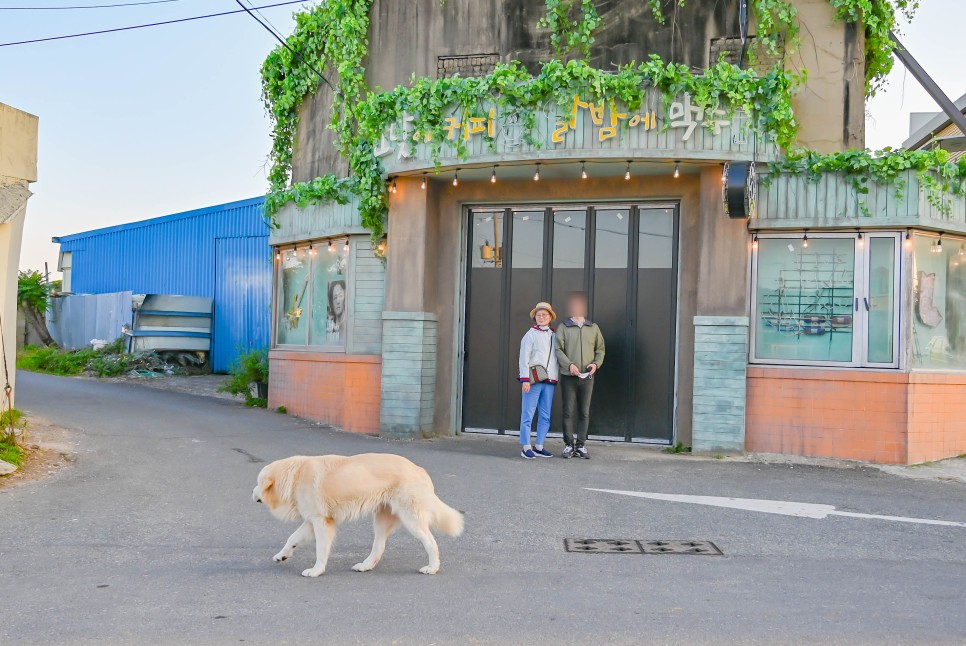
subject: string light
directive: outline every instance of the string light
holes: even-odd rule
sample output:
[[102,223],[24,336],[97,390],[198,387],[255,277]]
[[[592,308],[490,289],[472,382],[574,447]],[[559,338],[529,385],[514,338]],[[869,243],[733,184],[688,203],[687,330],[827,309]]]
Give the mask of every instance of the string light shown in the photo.
[[581,163],[581,175],[582,179],[587,179],[588,175],[586,171],[585,163],[583,160]]
[[626,170],[624,178],[626,180],[630,180],[631,178],[631,172],[630,168],[631,164],[631,160],[627,162]]
[[959,256],[962,257],[966,256],[966,245],[961,245],[960,249],[958,253]]
[[757,234],[754,234],[752,242],[752,248],[753,250],[757,250],[759,246],[759,240]]
[[309,255],[311,256],[315,256],[316,254],[313,243],[311,241],[309,244]]
[[676,179],[680,177],[680,161],[675,161],[675,164],[673,176]]
[[328,249],[329,253],[334,253],[335,251],[334,244],[333,246],[333,241],[330,239],[328,242]]
[[912,239],[911,232],[908,228],[905,237],[905,245],[906,249],[911,249],[913,243]]
[[456,169],[456,171],[454,171],[454,175],[453,177],[452,184],[454,187],[458,186],[459,181],[458,180],[458,170],[460,169]]
[[346,238],[345,243],[343,248],[345,252],[349,252],[350,251],[350,247],[349,240],[350,239]]
[[490,183],[497,183],[496,167],[497,166],[494,166],[491,174]]
[[940,234],[938,239],[936,251],[937,254],[942,254],[943,252],[942,239],[942,234]]
[[862,233],[860,232],[858,233],[857,242],[858,246],[860,249],[864,248],[865,241]]
[[281,252],[280,248],[276,248],[275,259],[277,260],[281,260]]
[[427,188],[427,177],[425,173],[424,173],[421,180],[421,189],[424,190]]
[[534,181],[539,181],[540,179],[540,166],[541,165],[537,164],[533,178]]
[[391,193],[396,194],[397,192],[397,183],[395,179],[392,182],[390,189]]
[[807,249],[809,245],[808,237],[807,235],[807,231],[806,231],[803,236],[802,249]]

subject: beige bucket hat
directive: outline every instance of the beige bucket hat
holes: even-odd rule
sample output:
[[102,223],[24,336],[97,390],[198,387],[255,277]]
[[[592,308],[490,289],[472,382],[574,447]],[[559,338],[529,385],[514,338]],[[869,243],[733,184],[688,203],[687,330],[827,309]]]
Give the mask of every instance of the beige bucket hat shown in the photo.
[[545,302],[538,302],[535,306],[530,312],[530,318],[533,319],[538,310],[545,310],[549,312],[551,316],[551,321],[557,318],[556,314],[552,307],[549,303]]

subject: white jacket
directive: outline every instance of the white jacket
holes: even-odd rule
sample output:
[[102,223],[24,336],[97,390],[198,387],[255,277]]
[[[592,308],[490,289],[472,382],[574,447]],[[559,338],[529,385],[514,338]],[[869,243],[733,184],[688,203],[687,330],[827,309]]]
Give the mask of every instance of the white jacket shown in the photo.
[[555,382],[559,381],[559,369],[554,346],[554,339],[555,335],[552,329],[533,326],[522,338],[519,359],[519,378],[520,382],[529,381],[529,366],[538,364],[546,367],[550,381]]

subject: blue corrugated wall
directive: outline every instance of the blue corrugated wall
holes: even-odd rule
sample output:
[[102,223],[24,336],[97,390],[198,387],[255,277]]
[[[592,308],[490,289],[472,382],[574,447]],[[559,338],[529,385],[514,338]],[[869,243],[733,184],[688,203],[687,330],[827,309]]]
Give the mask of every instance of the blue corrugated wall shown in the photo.
[[215,302],[214,336],[211,356],[213,371],[226,371],[241,352],[269,345],[272,266],[272,258],[268,240],[268,228],[263,218],[264,197],[260,197],[57,238],[63,252],[72,252],[72,292],[94,294],[124,291],[211,297]]

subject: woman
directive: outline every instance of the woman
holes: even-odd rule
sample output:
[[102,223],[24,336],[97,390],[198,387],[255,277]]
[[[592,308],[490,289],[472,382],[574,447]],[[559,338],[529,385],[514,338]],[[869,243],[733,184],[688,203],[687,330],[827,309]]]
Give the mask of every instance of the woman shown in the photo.
[[328,332],[332,340],[342,342],[346,321],[346,288],[344,280],[334,280],[329,283],[328,288]]
[[[519,379],[522,384],[522,408],[520,434],[521,456],[525,459],[534,459],[538,457],[554,457],[551,453],[544,448],[544,442],[550,427],[550,418],[555,386],[559,377],[558,363],[554,351],[554,333],[549,325],[557,317],[551,305],[541,301],[529,312],[534,324],[524,336],[521,342],[519,361]],[[538,415],[536,444],[530,446],[531,430],[535,410]]]

